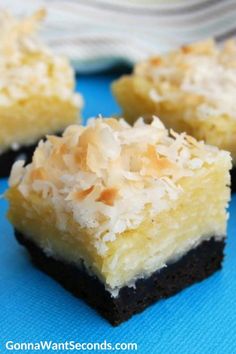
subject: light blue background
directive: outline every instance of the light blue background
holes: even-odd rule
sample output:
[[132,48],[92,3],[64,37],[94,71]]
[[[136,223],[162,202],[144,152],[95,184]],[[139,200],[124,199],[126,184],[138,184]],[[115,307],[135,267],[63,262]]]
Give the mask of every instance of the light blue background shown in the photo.
[[[219,354],[236,353],[236,244],[235,233],[236,197],[231,201],[226,256],[223,270],[201,283],[188,288],[179,294],[165,301],[161,301],[117,328],[113,328],[94,311],[83,302],[75,298],[50,278],[42,273],[32,266],[26,251],[17,244],[13,236],[12,228],[5,217],[7,206],[5,200],[0,200],[0,224],[1,228],[0,245],[0,352],[6,352],[3,345],[8,339],[16,342],[48,340],[59,341],[74,340],[80,342],[101,342],[105,339],[109,342],[137,342],[139,348],[137,353],[159,353],[163,354],[176,353],[215,353]],[[82,76],[79,81],[79,88],[85,98],[86,104],[84,112],[85,117],[93,116],[99,113],[106,115],[120,112],[109,91],[110,80],[114,79],[114,75]],[[1,194],[7,187],[6,181],[0,181]]]

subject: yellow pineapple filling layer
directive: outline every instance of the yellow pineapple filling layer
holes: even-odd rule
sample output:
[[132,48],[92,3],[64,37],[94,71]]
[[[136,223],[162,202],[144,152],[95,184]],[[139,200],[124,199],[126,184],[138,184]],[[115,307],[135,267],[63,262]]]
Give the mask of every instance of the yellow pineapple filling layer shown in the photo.
[[158,57],[154,57],[137,64],[132,75],[124,76],[113,83],[113,92],[123,111],[125,117],[131,124],[140,116],[148,118],[154,115],[159,116],[166,126],[179,132],[184,131],[198,139],[217,146],[231,152],[234,162],[236,161],[236,146],[235,142],[236,126],[235,100],[236,94],[236,47],[234,41],[228,41],[223,48],[218,48],[213,41],[209,40],[204,42],[186,46],[177,51]]
[[177,259],[204,240],[214,237],[219,240],[226,235],[227,207],[230,196],[229,184],[230,184],[229,170],[231,166],[231,160],[228,153],[205,145],[183,134],[174,134],[170,137],[168,132],[156,118],[150,125],[145,125],[141,119],[133,128],[123,121],[99,119],[90,122],[88,127],[70,126],[61,138],[50,136],[46,142],[41,142],[35,152],[32,164],[23,168],[23,162],[16,162],[11,173],[10,186],[7,196],[10,205],[9,218],[15,228],[37,244],[48,255],[80,266],[81,262],[104,283],[107,289],[115,296],[121,287],[133,284],[137,278],[147,276],[171,262]]
[[80,95],[74,93],[74,73],[67,59],[53,54],[48,47],[41,43],[35,33],[41,21],[46,14],[41,10],[29,17],[19,20],[4,11],[0,12],[0,121],[1,128],[0,133],[0,152],[6,150],[12,146],[24,145],[28,145],[36,142],[47,133],[58,132],[62,131],[67,125],[78,122],[79,114],[79,110],[82,105],[82,100]]

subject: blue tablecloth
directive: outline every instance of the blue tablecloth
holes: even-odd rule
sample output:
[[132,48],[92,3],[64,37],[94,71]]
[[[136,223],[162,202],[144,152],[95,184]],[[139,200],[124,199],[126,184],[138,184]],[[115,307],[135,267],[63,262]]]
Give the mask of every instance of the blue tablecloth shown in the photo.
[[[93,310],[82,301],[75,298],[50,278],[33,267],[25,250],[15,242],[12,228],[6,218],[7,204],[5,200],[0,200],[0,225],[1,229],[0,244],[0,352],[6,352],[5,345],[6,341],[21,342],[36,342],[45,340],[59,342],[71,341],[80,342],[101,342],[105,340],[114,344],[118,342],[135,342],[138,346],[137,353],[159,353],[163,354],[176,353],[180,354],[187,353],[215,353],[219,354],[236,353],[236,240],[235,235],[236,195],[230,205],[230,216],[225,260],[223,270],[204,281],[185,290],[179,294],[165,301],[161,301],[148,309],[140,315],[135,316],[129,321],[116,328],[112,327]],[[100,112],[104,116],[119,112],[109,90],[109,85],[114,75],[81,76],[78,84],[79,90],[83,93],[86,103],[84,114],[85,118],[96,115]],[[0,183],[0,194],[6,189],[7,183],[3,179]]]

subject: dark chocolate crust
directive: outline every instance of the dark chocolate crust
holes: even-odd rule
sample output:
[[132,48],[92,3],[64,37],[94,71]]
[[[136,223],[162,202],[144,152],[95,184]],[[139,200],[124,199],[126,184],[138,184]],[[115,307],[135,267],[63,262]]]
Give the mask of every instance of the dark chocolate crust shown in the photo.
[[15,161],[22,158],[26,161],[26,164],[31,162],[32,156],[38,142],[37,143],[27,146],[23,146],[16,150],[10,149],[0,154],[0,178],[5,178],[9,176],[11,169],[11,168]]
[[118,325],[127,320],[133,315],[142,311],[150,305],[159,300],[170,296],[189,286],[206,278],[221,268],[225,243],[224,240],[216,241],[213,237],[208,241],[204,241],[197,247],[190,251],[179,260],[154,273],[149,278],[137,280],[135,288],[125,286],[120,291],[118,297],[114,298],[105,288],[103,284],[94,276],[89,275],[85,269],[80,269],[73,265],[52,258],[44,254],[41,249],[15,229],[15,235],[18,241],[27,248],[35,265],[59,282],[62,286],[78,297],[83,299],[94,308],[114,326]]
[[234,167],[231,169],[231,193],[236,193],[236,166],[232,166]]
[[[1,154],[0,155],[0,178],[5,178],[9,176],[11,171],[12,166],[16,160],[21,159],[25,160],[25,164],[31,163],[33,154],[40,140],[45,139],[45,135],[44,137],[39,138],[36,142],[30,145],[25,146],[21,146],[18,150],[9,149]],[[55,132],[54,135],[61,136],[63,132]]]

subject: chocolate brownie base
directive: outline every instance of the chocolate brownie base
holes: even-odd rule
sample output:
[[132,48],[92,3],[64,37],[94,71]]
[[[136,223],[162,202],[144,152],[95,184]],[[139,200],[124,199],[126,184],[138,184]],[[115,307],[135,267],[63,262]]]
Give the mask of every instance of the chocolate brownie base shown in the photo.
[[232,193],[236,193],[236,168],[234,165],[230,172],[231,174],[231,191]]
[[12,166],[15,161],[19,159],[23,159],[27,162],[25,163],[30,163],[34,151],[37,145],[38,144],[34,144],[27,146],[23,146],[16,150],[10,149],[0,154],[0,178],[4,178],[9,176],[11,169]]
[[[33,154],[37,146],[39,141],[45,138],[41,137],[43,138],[38,139],[38,141],[33,144],[26,146],[22,146],[18,149],[16,150],[10,149],[0,154],[0,178],[5,178],[9,176],[11,171],[12,166],[14,162],[20,159],[26,160],[25,161],[26,165],[27,164],[31,162]],[[59,133],[55,133],[53,134],[59,136],[63,133],[60,132]]]
[[220,269],[223,258],[224,244],[224,240],[216,241],[213,237],[208,241],[204,241],[197,247],[190,251],[179,260],[154,273],[149,278],[137,280],[135,288],[126,286],[121,289],[118,296],[114,298],[105,288],[103,284],[94,276],[89,275],[85,269],[79,269],[74,265],[65,263],[45,255],[41,249],[15,229],[15,234],[18,241],[27,248],[31,255],[33,263],[43,271],[55,279],[65,288],[78,297],[83,299],[94,308],[114,326],[118,325],[127,320],[133,315],[142,311],[153,303],[161,299],[166,298],[193,284],[206,278],[216,271]]

